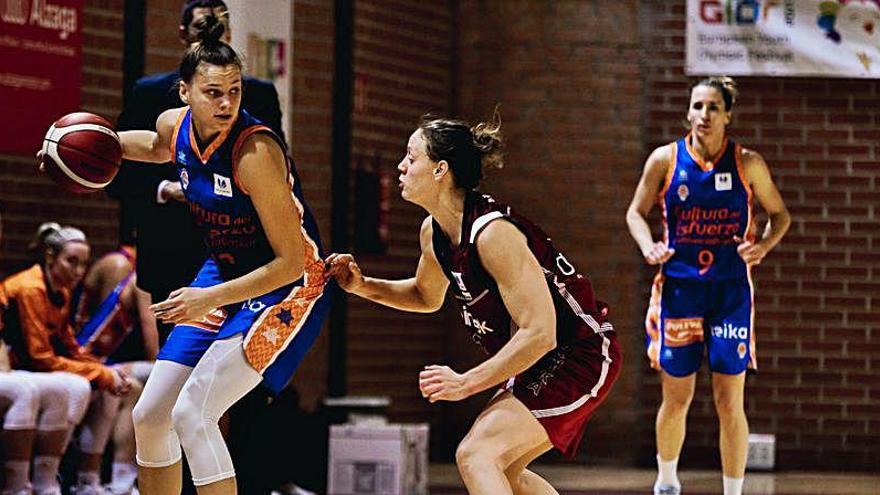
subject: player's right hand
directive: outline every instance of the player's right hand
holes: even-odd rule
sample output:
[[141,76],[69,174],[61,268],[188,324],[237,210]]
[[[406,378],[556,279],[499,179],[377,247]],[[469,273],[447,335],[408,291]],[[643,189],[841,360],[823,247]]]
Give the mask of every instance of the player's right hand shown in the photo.
[[118,396],[126,395],[132,388],[132,384],[126,372],[119,366],[110,367],[114,375],[113,386],[110,392]]
[[364,278],[358,265],[352,255],[334,253],[325,258],[325,265],[327,269],[327,275],[334,277],[341,288],[347,292],[354,292],[364,284]]
[[644,253],[644,257],[648,264],[653,265],[661,264],[665,262],[675,254],[675,250],[669,248],[666,242],[656,242],[651,247],[647,253]]

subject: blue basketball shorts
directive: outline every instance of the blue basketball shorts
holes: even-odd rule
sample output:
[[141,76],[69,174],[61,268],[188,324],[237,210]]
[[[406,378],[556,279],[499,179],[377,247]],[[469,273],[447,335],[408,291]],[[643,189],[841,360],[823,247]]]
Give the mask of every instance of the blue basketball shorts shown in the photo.
[[710,371],[732,375],[739,374],[749,368],[756,368],[753,326],[753,289],[749,278],[741,278],[718,281],[705,281],[671,278],[659,273],[654,280],[651,299],[646,318],[646,336],[647,352],[653,368],[663,370],[674,377],[683,377],[695,373],[701,366],[704,355],[708,356]]
[[[285,386],[319,333],[330,306],[330,292],[332,286],[323,275],[322,263],[306,270],[304,277],[294,283],[246,301],[215,309],[199,321],[192,321],[176,325],[156,359],[172,361],[191,367],[195,366],[213,342],[240,334],[245,334],[246,355],[249,361],[263,376],[265,385],[277,393]],[[208,259],[195,277],[190,287],[210,287],[224,282],[214,260]],[[253,339],[248,338],[259,334],[251,347],[257,350],[249,354],[248,345]]]

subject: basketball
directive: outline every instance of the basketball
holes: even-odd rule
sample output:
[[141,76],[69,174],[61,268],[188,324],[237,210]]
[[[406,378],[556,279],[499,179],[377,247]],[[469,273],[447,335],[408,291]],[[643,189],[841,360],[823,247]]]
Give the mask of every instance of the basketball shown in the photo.
[[112,181],[119,169],[122,156],[122,149],[118,137],[107,120],[97,115],[86,112],[78,112],[65,115],[57,120],[49,129],[43,141],[43,163],[48,174],[59,186],[71,192],[80,193],[94,192],[105,187]]

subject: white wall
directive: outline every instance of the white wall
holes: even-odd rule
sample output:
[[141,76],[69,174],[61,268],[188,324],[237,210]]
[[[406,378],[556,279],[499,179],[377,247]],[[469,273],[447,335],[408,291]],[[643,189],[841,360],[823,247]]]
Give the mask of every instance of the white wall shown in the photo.
[[230,12],[233,47],[243,55],[247,74],[263,79],[270,80],[274,83],[278,92],[283,116],[283,126],[286,136],[290,139],[290,116],[292,56],[292,23],[293,9],[292,2],[288,0],[226,0]]

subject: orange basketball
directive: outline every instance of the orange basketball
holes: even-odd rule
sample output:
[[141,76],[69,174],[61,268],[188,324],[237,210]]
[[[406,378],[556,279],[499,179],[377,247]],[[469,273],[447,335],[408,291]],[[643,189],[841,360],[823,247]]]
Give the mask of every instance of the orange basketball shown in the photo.
[[122,149],[117,135],[108,121],[100,116],[85,112],[78,112],[63,116],[52,125],[44,138],[42,150],[45,169],[51,178],[64,189],[77,193],[93,192],[103,188],[111,182],[119,170],[122,156]]

